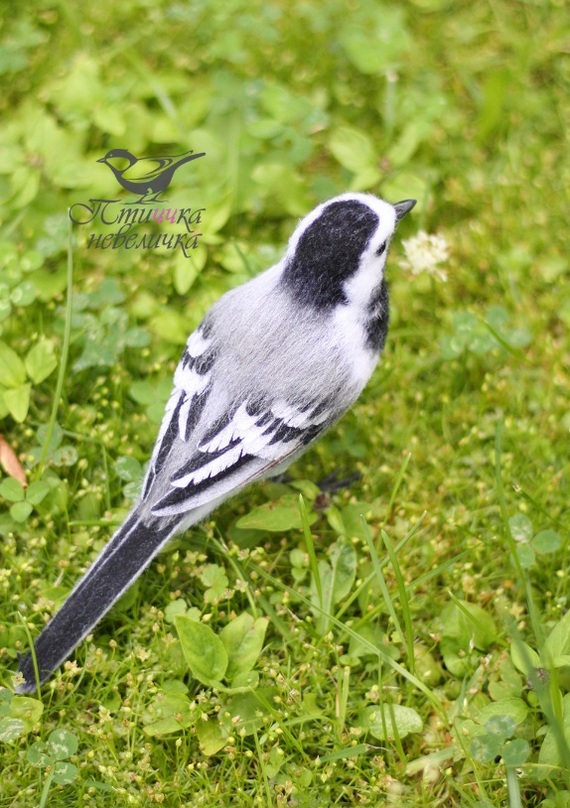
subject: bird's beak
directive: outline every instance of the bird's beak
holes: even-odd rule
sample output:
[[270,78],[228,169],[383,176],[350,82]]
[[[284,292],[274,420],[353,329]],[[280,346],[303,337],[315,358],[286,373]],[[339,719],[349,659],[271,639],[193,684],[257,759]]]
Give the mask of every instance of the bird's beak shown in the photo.
[[99,159],[96,161],[100,163],[105,163],[106,161],[106,157],[104,157]]
[[408,199],[398,202],[394,206],[396,213],[396,221],[399,223],[412,209],[416,204],[416,199]]

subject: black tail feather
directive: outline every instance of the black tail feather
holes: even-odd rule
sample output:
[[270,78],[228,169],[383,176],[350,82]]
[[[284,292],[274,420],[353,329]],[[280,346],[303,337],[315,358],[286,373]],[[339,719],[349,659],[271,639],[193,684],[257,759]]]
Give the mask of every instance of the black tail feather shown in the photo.
[[[78,583],[61,608],[43,630],[35,642],[35,652],[42,684],[71,653],[148,565],[174,532],[174,525],[157,523],[149,526],[139,521],[136,510],[127,519],[115,534],[88,571]],[[28,654],[21,660],[20,670],[26,681],[17,688],[19,693],[34,692],[36,685],[32,655]]]

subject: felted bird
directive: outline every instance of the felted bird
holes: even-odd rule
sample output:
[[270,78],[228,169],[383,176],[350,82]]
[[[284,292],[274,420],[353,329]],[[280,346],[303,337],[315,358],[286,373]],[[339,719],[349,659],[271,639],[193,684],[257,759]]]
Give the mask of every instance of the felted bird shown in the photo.
[[[205,152],[196,154],[192,151],[172,156],[162,156],[137,158],[129,151],[125,149],[112,149],[102,158],[97,161],[108,166],[115,176],[120,185],[126,190],[141,195],[141,199],[149,202],[156,201],[158,195],[166,190],[170,184],[176,170],[184,164],[204,156]],[[125,167],[125,160],[129,163]]]
[[390,243],[401,219],[416,205],[411,198],[393,204],[369,194],[347,193],[320,204],[297,224],[281,261],[246,283],[227,292],[213,306],[188,340],[176,372],[173,386],[139,498],[125,520],[35,642],[34,650],[19,662],[23,680],[17,692],[30,693],[56,669],[139,576],[170,538],[202,520],[216,507],[254,481],[279,475],[341,417],[355,402],[377,364],[386,339],[389,320],[389,296],[384,272]]

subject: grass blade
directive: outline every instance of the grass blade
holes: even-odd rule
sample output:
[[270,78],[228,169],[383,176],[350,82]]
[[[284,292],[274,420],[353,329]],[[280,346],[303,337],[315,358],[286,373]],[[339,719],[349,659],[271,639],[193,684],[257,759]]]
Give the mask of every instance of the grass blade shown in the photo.
[[68,360],[71,335],[72,304],[73,296],[73,272],[74,268],[73,253],[73,233],[71,220],[68,215],[67,275],[67,283],[65,313],[64,333],[58,375],[48,427],[40,459],[38,478],[42,475],[45,465],[53,433],[55,427],[64,384]]

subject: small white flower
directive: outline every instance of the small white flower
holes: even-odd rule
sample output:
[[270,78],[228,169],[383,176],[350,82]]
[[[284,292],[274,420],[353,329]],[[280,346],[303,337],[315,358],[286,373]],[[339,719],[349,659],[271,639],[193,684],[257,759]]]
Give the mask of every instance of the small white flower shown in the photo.
[[429,234],[424,231],[420,231],[413,237],[402,242],[406,257],[404,264],[410,270],[413,275],[417,275],[424,271],[433,276],[443,281],[447,281],[447,273],[439,266],[448,260],[449,252],[447,241],[442,235]]

